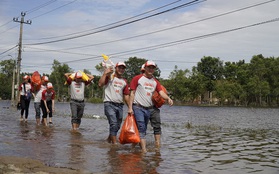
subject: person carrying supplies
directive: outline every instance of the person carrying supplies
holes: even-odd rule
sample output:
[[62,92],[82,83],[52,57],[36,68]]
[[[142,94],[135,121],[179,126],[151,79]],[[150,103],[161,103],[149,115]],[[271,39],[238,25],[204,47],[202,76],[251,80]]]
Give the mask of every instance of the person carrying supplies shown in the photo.
[[83,116],[85,104],[84,101],[84,96],[85,86],[89,85],[93,79],[94,78],[92,75],[88,74],[85,74],[90,78],[86,81],[82,79],[83,75],[82,72],[79,71],[75,73],[73,78],[71,77],[72,73],[65,73],[64,75],[70,88],[70,93],[71,97],[70,106],[72,115],[71,119],[72,129],[73,131],[77,131],[79,128],[81,123],[81,119]]
[[124,62],[118,62],[115,67],[115,70],[113,78],[111,78],[111,74],[113,73],[113,68],[106,68],[102,76],[99,81],[99,86],[104,88],[104,111],[109,123],[109,135],[107,139],[108,142],[113,144],[117,144],[117,139],[116,137],[119,130],[121,126],[123,118],[123,106],[124,104],[123,99],[127,105],[128,104],[129,98],[129,91],[128,84],[127,80],[122,77],[122,76],[125,71],[126,66]]
[[172,100],[167,94],[162,91],[162,88],[160,82],[153,77],[153,73],[154,73],[157,66],[154,61],[147,61],[144,68],[145,70],[144,74],[142,74],[135,76],[132,80],[130,84],[130,96],[128,109],[128,113],[133,114],[134,114],[137,124],[138,129],[140,134],[140,144],[142,152],[145,153],[147,152],[146,147],[146,140],[145,136],[146,136],[147,125],[149,121],[152,110],[153,111],[154,107],[152,99],[152,95],[156,90],[166,101],[167,99],[169,106],[173,105],[173,101]]

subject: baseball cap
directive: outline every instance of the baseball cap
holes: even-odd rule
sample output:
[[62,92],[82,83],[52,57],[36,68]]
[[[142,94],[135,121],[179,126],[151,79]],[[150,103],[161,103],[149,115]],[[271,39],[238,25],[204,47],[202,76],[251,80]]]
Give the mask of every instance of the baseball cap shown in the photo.
[[141,67],[140,71],[142,72],[145,71],[145,65],[144,63]]
[[153,61],[147,61],[145,64],[145,66],[152,66],[157,67],[156,63]]
[[78,78],[82,78],[82,74],[79,70],[77,73],[76,71],[75,78],[80,79]]
[[47,76],[43,76],[42,79],[43,80],[46,82],[50,81],[49,80]]
[[30,76],[26,75],[22,78],[25,79],[29,79],[29,77]]
[[119,62],[115,65],[117,66],[115,67],[122,66],[126,67],[126,64],[123,62]]
[[53,87],[52,83],[48,82],[50,83],[47,83],[47,87],[48,89],[53,88]]

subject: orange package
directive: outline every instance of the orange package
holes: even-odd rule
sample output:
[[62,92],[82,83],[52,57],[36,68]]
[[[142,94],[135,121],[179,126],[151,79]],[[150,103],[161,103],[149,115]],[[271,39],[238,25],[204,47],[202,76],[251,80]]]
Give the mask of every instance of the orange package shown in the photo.
[[[165,99],[161,97],[159,93],[156,91],[155,90],[152,96],[152,98],[153,104],[154,104],[156,108],[160,108],[165,102]],[[167,94],[167,92],[166,88],[162,85],[161,84],[162,90],[165,91],[163,92]]]
[[119,142],[122,144],[134,143],[138,143],[140,142],[140,138],[138,129],[136,123],[134,115],[128,114],[128,115],[125,120],[122,126],[119,138]]

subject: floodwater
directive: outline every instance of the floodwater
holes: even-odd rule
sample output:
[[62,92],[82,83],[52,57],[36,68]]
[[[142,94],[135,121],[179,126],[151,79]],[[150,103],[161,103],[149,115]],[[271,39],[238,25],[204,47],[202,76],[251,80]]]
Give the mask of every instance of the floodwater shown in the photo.
[[[20,122],[19,118],[20,112],[10,106],[10,101],[0,101],[0,155],[24,157],[40,160],[47,165],[51,166],[75,169],[79,169],[86,173],[104,173],[129,174],[133,173],[168,174],[172,173],[181,174],[244,174],[248,173],[263,174],[279,174],[279,109],[220,107],[162,106],[161,111],[162,127],[163,131],[162,140],[162,146],[159,151],[154,149],[154,141],[151,126],[148,130],[147,141],[147,154],[141,154],[139,147],[133,150],[129,145],[123,145],[113,146],[105,142],[108,134],[108,124],[103,109],[103,104],[96,104],[86,103],[85,114],[80,127],[80,133],[72,133],[71,131],[69,103],[56,103],[56,111],[53,118],[54,125],[50,127],[36,126],[34,108],[31,101],[29,119],[27,123]],[[127,113],[127,107],[123,109]]]

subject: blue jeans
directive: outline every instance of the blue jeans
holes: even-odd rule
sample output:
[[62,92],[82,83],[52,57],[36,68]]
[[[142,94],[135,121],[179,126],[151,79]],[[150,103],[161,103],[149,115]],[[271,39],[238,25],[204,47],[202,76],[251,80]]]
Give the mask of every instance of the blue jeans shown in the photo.
[[115,136],[116,136],[121,126],[123,117],[123,104],[121,104],[110,102],[105,102],[104,105],[104,111],[109,123],[109,131],[110,135]]
[[133,105],[133,110],[137,125],[140,135],[140,138],[143,139],[145,138],[146,134],[147,126],[150,118],[151,112],[150,113],[149,109],[145,109],[139,106]]

